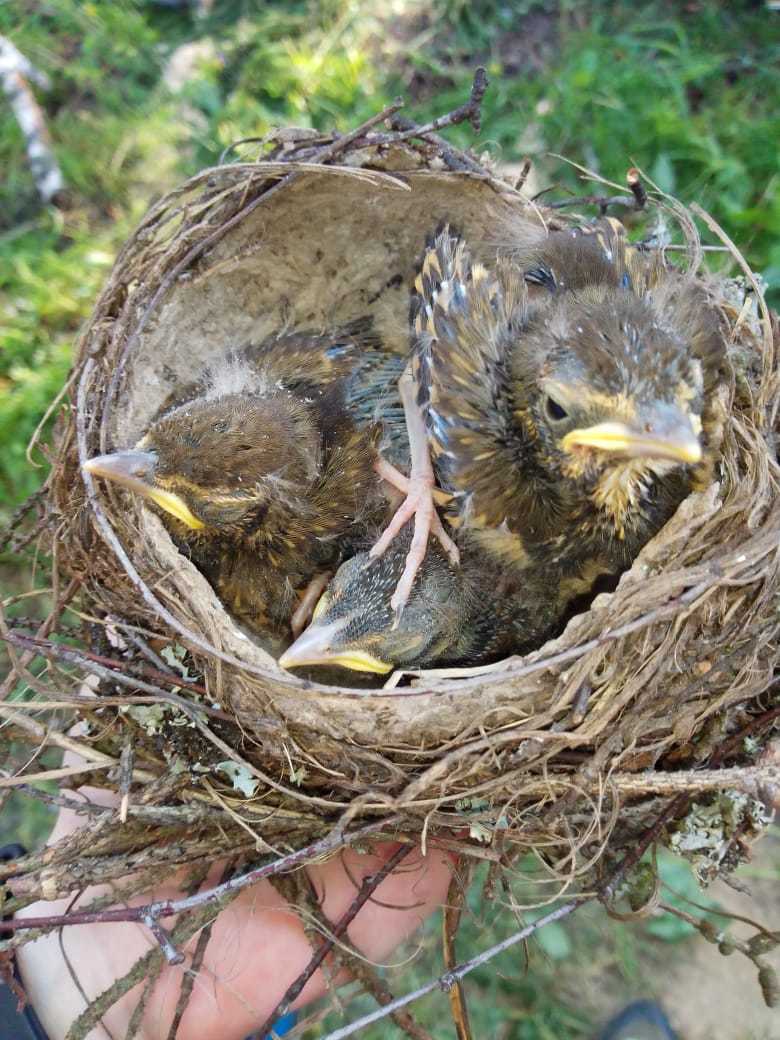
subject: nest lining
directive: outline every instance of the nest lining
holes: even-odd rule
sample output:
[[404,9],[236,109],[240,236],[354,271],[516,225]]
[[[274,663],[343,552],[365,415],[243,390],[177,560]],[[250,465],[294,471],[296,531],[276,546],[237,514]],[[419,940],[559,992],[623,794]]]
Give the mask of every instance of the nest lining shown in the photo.
[[[217,755],[244,762],[278,811],[291,812],[299,835],[317,834],[334,815],[402,818],[406,827],[461,827],[464,818],[496,824],[529,843],[560,832],[544,806],[597,819],[597,829],[614,825],[616,804],[653,804],[665,781],[635,775],[661,761],[689,772],[707,762],[713,747],[712,729],[728,734],[769,689],[777,663],[777,597],[780,508],[773,444],[778,374],[768,322],[736,282],[713,278],[710,286],[730,327],[736,391],[724,398],[723,456],[716,485],[690,496],[622,578],[616,592],[601,596],[556,639],[528,656],[450,678],[424,674],[409,687],[376,691],[318,686],[280,671],[271,657],[233,623],[202,576],[176,550],[157,517],[108,488],[85,490],[78,472],[80,458],[133,443],[170,395],[225,352],[284,327],[327,328],[370,313],[388,348],[406,352],[407,293],[424,234],[447,219],[477,244],[503,240],[505,225],[515,220],[561,222],[560,215],[540,211],[488,172],[446,172],[426,152],[404,147],[353,150],[342,170],[295,167],[296,145],[287,143],[285,173],[298,170],[291,182],[268,177],[267,164],[243,164],[207,171],[156,205],[123,251],[83,339],[71,382],[77,388],[75,412],[61,428],[51,499],[61,564],[84,582],[91,613],[151,630],[187,647],[213,702],[235,717],[245,737]],[[292,834],[283,814],[263,825],[268,841]],[[624,813],[623,842],[637,833]]]

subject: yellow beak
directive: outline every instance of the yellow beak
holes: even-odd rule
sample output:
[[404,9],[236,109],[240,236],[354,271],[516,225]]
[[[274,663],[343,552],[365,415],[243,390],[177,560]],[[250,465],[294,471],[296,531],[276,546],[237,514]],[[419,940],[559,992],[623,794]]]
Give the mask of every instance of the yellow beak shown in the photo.
[[695,464],[701,461],[702,455],[701,444],[688,419],[680,413],[678,422],[648,423],[649,429],[640,432],[622,423],[614,422],[604,422],[591,427],[573,430],[566,434],[561,442],[564,450],[569,452],[577,448],[590,448],[631,458],[650,458],[665,459],[684,464]]
[[136,450],[135,449],[96,457],[84,463],[83,469],[95,476],[110,480],[154,502],[161,508],[191,529],[199,530],[205,527],[204,523],[194,515],[181,497],[173,493],[155,487],[153,482],[157,457],[154,453]]
[[343,646],[338,646],[338,634],[346,625],[348,618],[342,618],[327,624],[312,623],[282,655],[278,662],[283,669],[307,666],[339,666],[352,670],[377,674],[386,674],[392,670],[393,666],[360,649]]

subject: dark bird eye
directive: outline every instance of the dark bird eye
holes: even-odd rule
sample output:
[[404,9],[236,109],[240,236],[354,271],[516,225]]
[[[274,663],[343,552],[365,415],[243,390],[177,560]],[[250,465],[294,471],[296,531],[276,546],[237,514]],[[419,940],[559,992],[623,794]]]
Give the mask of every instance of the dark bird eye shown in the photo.
[[228,431],[229,425],[227,421],[223,420],[218,420],[213,425],[213,431],[217,433],[223,433]]
[[552,420],[558,422],[568,417],[568,414],[564,408],[555,400],[548,395],[545,400],[545,409],[548,417]]

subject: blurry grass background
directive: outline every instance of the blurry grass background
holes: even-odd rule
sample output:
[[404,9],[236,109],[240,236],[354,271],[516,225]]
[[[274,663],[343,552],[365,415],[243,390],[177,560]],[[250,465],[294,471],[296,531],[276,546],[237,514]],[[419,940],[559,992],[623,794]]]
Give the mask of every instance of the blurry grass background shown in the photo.
[[[577,2],[573,0],[312,0],[183,2],[140,0],[0,0],[0,31],[52,80],[50,91],[37,91],[68,188],[63,206],[42,208],[36,196],[18,127],[2,95],[0,105],[0,525],[46,474],[45,459],[38,450],[32,467],[25,456],[27,441],[67,375],[73,343],[120,246],[151,201],[200,168],[217,162],[223,149],[239,138],[262,135],[276,125],[349,128],[401,93],[415,119],[428,119],[465,100],[475,65],[484,63],[491,79],[480,138],[460,127],[447,132],[456,144],[487,151],[506,164],[532,157],[539,185],[583,192],[575,171],[547,155],[556,151],[622,183],[629,165],[640,165],[662,188],[705,206],[737,241],[778,302],[780,281],[780,13],[764,2]],[[593,1021],[623,998],[659,989],[669,941],[688,951],[686,926],[667,917],[638,928],[608,922],[604,914],[588,911],[573,922],[544,929],[530,949],[530,970],[516,949],[469,982],[475,1037],[511,1040],[554,1040],[593,1036]],[[511,912],[474,905],[458,951],[467,957],[517,928]],[[16,797],[6,808],[3,831],[33,845],[47,831],[48,813],[38,802]],[[422,938],[423,953],[395,989],[404,992],[440,971],[428,950],[439,943],[433,921]],[[421,1019],[437,1039],[451,1035],[441,996],[420,1006]],[[19,592],[33,579],[0,556],[0,581]],[[674,889],[696,895],[686,865],[672,861],[664,867]],[[376,1040],[396,1032],[384,1022],[364,1036]],[[742,1016],[745,1040],[765,1034]],[[767,884],[778,879],[776,842]]]

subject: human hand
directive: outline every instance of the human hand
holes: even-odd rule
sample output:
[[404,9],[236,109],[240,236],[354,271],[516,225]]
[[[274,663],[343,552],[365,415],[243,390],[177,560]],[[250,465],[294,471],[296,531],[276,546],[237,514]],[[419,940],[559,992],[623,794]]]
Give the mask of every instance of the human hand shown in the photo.
[[[268,1017],[311,959],[312,951],[299,917],[266,879],[244,889],[215,919],[206,951],[177,1033],[178,1040],[242,1040]],[[68,970],[63,950],[89,1002],[128,972],[136,960],[157,944],[147,927],[139,922],[113,922],[66,926],[20,948],[17,959],[28,996],[51,1040],[62,1040],[73,1020],[83,1011],[86,1002]],[[414,848],[361,909],[346,931],[349,939],[369,960],[382,961],[445,900],[453,868],[452,856],[429,846],[425,857]],[[366,855],[349,848],[305,868],[319,897],[325,917],[336,922],[353,901],[362,880],[377,871],[397,849],[397,843],[383,842]],[[145,1008],[140,1040],[165,1040],[174,1016],[182,980],[190,968],[198,933],[183,947],[184,963],[164,966]],[[142,982],[122,997],[102,1018],[113,1037],[123,1036],[142,991]],[[108,885],[88,888],[73,906],[68,899],[31,904],[18,917],[58,914],[79,908],[110,889]],[[185,874],[179,871],[168,884],[134,898],[129,905],[142,905],[161,899],[181,898]],[[82,828],[84,817],[64,808],[60,811],[50,844]],[[292,1006],[299,1007],[327,992],[323,972],[316,971]],[[81,793],[99,804],[114,804],[107,792],[86,788]],[[208,888],[218,883],[224,864],[215,863],[203,887]],[[108,1035],[99,1026],[89,1034],[90,1040]],[[162,922],[170,929],[171,919]]]

